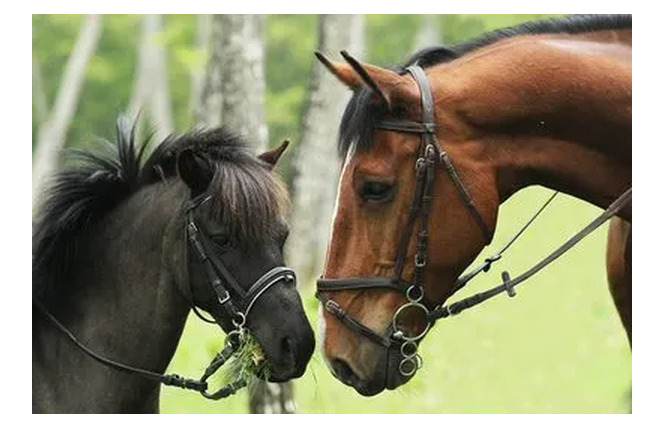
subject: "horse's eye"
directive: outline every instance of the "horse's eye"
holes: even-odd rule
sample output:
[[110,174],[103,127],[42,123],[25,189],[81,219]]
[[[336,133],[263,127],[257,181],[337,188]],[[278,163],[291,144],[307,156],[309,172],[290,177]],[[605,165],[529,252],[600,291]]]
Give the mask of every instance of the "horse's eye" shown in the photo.
[[394,192],[394,188],[393,184],[384,182],[374,181],[365,181],[362,185],[360,194],[363,200],[370,202],[385,202],[393,198]]

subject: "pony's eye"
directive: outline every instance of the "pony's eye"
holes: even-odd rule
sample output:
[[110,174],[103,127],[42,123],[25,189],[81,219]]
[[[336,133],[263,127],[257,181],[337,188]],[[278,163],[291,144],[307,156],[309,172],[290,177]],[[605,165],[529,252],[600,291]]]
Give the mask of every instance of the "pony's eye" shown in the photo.
[[228,235],[226,234],[214,234],[210,236],[210,238],[215,245],[222,248],[228,247],[230,244],[230,239]]
[[374,181],[367,181],[362,184],[360,191],[360,195],[363,200],[370,202],[385,202],[393,198],[394,192],[394,188],[393,184],[384,182]]

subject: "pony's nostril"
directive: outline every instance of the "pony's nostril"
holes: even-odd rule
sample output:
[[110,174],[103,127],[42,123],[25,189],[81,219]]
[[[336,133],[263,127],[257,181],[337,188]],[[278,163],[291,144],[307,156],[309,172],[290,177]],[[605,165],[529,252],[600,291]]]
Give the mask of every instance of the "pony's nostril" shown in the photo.
[[295,344],[293,339],[289,337],[283,337],[280,344],[281,348],[280,350],[282,356],[292,362],[294,362],[296,358],[296,349]]

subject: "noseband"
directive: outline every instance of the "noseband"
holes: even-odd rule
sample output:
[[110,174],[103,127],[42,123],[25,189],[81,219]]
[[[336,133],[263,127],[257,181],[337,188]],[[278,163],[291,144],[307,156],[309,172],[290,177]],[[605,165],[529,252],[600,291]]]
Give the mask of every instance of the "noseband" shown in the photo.
[[[317,283],[317,297],[323,304],[325,309],[347,326],[374,342],[386,348],[399,347],[402,359],[399,365],[399,372],[405,376],[413,375],[422,364],[422,360],[418,353],[418,342],[425,336],[432,324],[429,317],[430,311],[424,293],[424,272],[427,264],[428,248],[428,228],[434,178],[437,164],[442,163],[462,200],[481,230],[487,243],[491,240],[491,231],[476,207],[471,196],[462,182],[448,155],[441,147],[436,136],[436,126],[434,120],[434,104],[432,95],[425,73],[421,67],[414,65],[407,68],[407,72],[415,79],[420,91],[422,114],[422,122],[417,122],[402,120],[384,120],[377,123],[374,128],[385,130],[420,135],[419,155],[415,163],[416,179],[416,186],[411,203],[406,227],[401,237],[396,257],[393,277],[383,277],[328,279],[320,278]],[[404,294],[407,301],[395,311],[388,333],[384,335],[378,334],[344,311],[338,303],[326,295],[324,292],[375,288],[391,289]],[[408,282],[403,277],[403,270],[410,240],[417,220],[419,220],[419,230],[417,236],[417,249],[414,258],[414,272],[412,281]],[[410,334],[402,329],[400,319],[413,311],[421,312],[427,319],[426,325],[416,334]]]
[[[397,252],[393,277],[342,278],[338,279],[320,278],[317,282],[316,296],[321,302],[326,311],[352,330],[386,349],[398,349],[402,358],[398,367],[400,374],[407,377],[412,375],[422,366],[422,359],[418,354],[418,344],[437,320],[452,316],[505,292],[511,297],[515,296],[515,287],[537,273],[567,251],[630,203],[632,199],[632,186],[621,195],[600,215],[563,244],[524,273],[514,278],[504,271],[501,284],[446,306],[434,306],[424,295],[424,270],[427,264],[428,246],[428,224],[434,174],[438,163],[442,163],[460,197],[484,235],[486,245],[491,242],[492,233],[474,203],[472,198],[457,173],[447,153],[441,148],[435,133],[433,97],[424,71],[417,64],[407,68],[419,87],[421,98],[422,122],[399,120],[383,120],[374,125],[378,129],[421,135],[418,159],[415,164],[416,176],[416,188],[413,196],[406,227],[402,235]],[[393,313],[392,321],[385,334],[379,334],[350,315],[325,292],[352,290],[358,289],[388,289],[403,293],[407,301]],[[510,241],[497,253],[489,257],[478,267],[458,279],[452,292],[456,292],[481,272],[487,272],[492,266],[553,199],[557,191]],[[406,281],[402,275],[408,247],[417,218],[420,222],[414,259],[414,274],[411,282]],[[414,333],[403,331],[400,317],[410,310],[422,313],[426,320],[424,327]]]

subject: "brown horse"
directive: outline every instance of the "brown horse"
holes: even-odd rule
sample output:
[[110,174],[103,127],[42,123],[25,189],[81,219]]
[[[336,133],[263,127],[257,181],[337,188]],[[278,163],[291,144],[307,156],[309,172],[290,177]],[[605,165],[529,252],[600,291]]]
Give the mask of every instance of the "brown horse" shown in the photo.
[[[531,23],[493,32],[471,42],[450,48],[435,48],[421,51],[406,63],[424,68],[424,85],[413,71],[402,68],[391,70],[358,62],[344,52],[346,63],[331,62],[321,55],[317,56],[334,75],[355,92],[340,125],[340,153],[345,157],[323,279],[319,283],[321,341],[325,358],[334,375],[364,395],[373,395],[409,381],[420,362],[412,358],[413,367],[403,368],[399,355],[415,356],[418,343],[429,327],[425,313],[443,304],[456,290],[458,277],[492,239],[500,204],[523,187],[541,185],[564,192],[605,209],[632,185],[632,18],[628,16],[577,16]],[[621,220],[612,221],[607,258],[612,294],[629,338],[631,326],[631,203],[617,211]],[[426,130],[423,92],[428,84],[432,95],[433,131]],[[418,156],[426,163],[432,158],[431,190],[420,183]],[[433,132],[443,161],[422,151],[426,133]],[[422,282],[422,294],[412,290],[398,293],[394,289]],[[397,334],[407,339],[405,349],[389,345]]]

